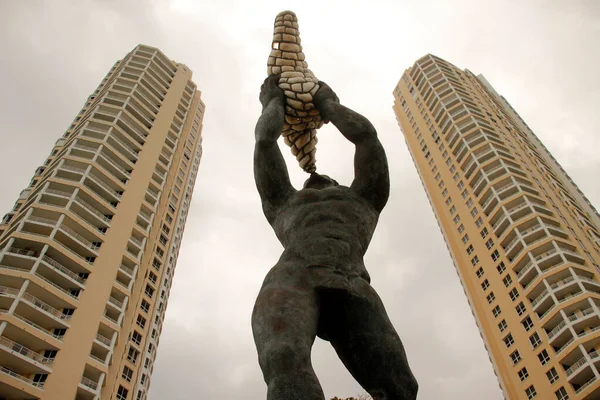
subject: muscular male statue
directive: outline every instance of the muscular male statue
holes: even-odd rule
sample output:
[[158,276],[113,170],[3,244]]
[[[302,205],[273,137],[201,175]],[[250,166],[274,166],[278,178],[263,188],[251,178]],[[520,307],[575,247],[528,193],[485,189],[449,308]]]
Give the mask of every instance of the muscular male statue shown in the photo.
[[409,367],[402,343],[387,315],[381,300],[370,284],[370,278],[363,262],[363,258],[389,194],[389,176],[386,155],[373,126],[367,119],[342,105],[330,87],[323,82],[313,101],[325,122],[331,121],[347,139],[356,146],[354,166],[355,178],[350,187],[342,186],[328,176],[314,173],[306,181],[302,190],[295,190],[291,184],[285,162],[277,144],[284,122],[285,97],[277,85],[279,76],[270,76],[261,87],[260,100],[264,108],[255,129],[254,174],[264,213],[285,249],[278,262],[267,274],[255,304],[252,317],[252,327],[260,364],[268,389],[267,400],[324,400],[324,395],[311,364],[311,349],[316,337],[329,341],[346,367],[362,387],[376,400],[401,400],[416,399],[417,383]]

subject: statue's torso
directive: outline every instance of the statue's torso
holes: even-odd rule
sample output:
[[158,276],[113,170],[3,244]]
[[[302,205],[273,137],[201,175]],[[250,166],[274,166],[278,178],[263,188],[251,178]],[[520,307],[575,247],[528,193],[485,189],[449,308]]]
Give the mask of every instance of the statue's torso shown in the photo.
[[363,262],[363,258],[377,223],[379,215],[374,208],[351,189],[344,186],[334,186],[322,190],[308,189],[299,190],[278,213],[272,225],[285,250],[279,262],[300,263],[307,267],[314,266],[329,268],[338,272],[368,277]]

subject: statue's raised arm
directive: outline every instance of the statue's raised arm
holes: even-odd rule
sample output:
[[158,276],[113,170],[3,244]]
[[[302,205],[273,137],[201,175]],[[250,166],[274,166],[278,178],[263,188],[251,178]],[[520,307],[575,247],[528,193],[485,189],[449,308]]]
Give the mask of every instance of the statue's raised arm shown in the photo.
[[291,184],[288,173],[287,167],[277,143],[277,141],[281,134],[284,122],[284,93],[277,85],[280,76],[274,75],[265,80],[262,86],[259,99],[263,107],[262,113],[258,120],[255,130],[254,173],[256,185],[262,202],[263,211],[268,221],[272,223],[278,211],[296,191]]
[[389,170],[385,151],[378,138],[376,130],[367,118],[340,104],[336,95],[326,83],[319,82],[320,88],[316,94],[314,100],[315,105],[320,112],[324,122],[332,122],[345,137],[356,146],[354,162],[355,177],[352,183],[351,188],[367,201],[379,212],[383,209],[387,202],[390,189]]

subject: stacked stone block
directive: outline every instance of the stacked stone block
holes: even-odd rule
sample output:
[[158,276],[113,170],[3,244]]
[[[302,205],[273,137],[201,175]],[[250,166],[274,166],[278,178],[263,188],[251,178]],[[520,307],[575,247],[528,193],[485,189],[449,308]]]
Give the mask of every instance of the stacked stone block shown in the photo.
[[318,80],[308,68],[302,48],[299,34],[297,18],[292,11],[283,11],[277,15],[275,21],[272,48],[268,61],[268,76],[281,74],[278,86],[283,90],[286,97],[285,120],[282,136],[296,158],[301,168],[307,172],[311,173],[316,171],[315,157],[317,140],[316,132],[323,124],[320,114],[313,104],[313,98],[319,87]]

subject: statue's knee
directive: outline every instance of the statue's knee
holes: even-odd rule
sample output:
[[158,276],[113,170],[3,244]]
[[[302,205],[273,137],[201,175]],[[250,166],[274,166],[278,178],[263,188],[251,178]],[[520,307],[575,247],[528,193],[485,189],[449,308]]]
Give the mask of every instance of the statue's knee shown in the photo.
[[278,374],[284,374],[289,372],[301,370],[310,366],[310,348],[306,349],[301,346],[294,345],[287,343],[279,343],[266,346],[259,356],[259,363],[267,380]]

